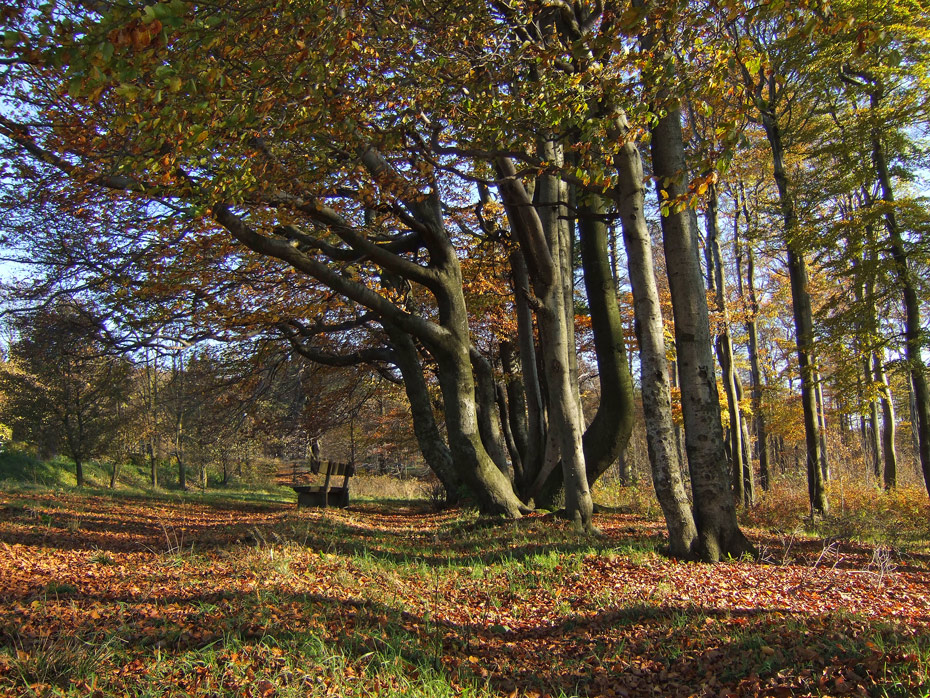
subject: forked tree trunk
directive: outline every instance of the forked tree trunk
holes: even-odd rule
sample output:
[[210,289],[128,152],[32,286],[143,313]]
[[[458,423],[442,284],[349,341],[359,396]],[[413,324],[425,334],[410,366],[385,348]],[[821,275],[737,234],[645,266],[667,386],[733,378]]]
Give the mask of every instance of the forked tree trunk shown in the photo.
[[647,443],[654,487],[668,528],[670,555],[681,558],[693,558],[699,555],[697,529],[682,478],[680,455],[671,408],[669,367],[667,362],[663,319],[652,254],[652,244],[644,212],[644,197],[643,170],[639,149],[630,139],[630,130],[625,116],[618,117],[616,137],[624,143],[613,161],[618,176],[617,189],[619,211],[634,305],[635,327],[640,354],[642,393]]
[[633,417],[633,384],[627,359],[623,330],[608,251],[608,228],[605,218],[607,207],[603,196],[583,195],[579,202],[580,246],[586,293],[590,310],[600,387],[600,402],[596,413],[584,434],[583,441],[588,482],[591,486],[620,456],[632,433]]
[[726,461],[710,335],[708,308],[699,255],[697,232],[687,201],[687,171],[680,109],[673,103],[666,106],[666,114],[651,128],[653,169],[659,185],[660,204],[670,205],[662,220],[663,240],[675,322],[675,334],[685,431],[685,442],[691,478],[695,517],[703,560],[713,562],[730,555],[736,557],[755,550],[739,529],[725,465]]
[[[535,295],[536,312],[543,352],[542,361],[549,401],[549,431],[555,437],[562,465],[566,515],[585,531],[593,528],[593,505],[586,476],[582,444],[583,425],[577,384],[572,379],[574,344],[573,328],[567,326],[564,285],[572,282],[563,276],[564,231],[560,231],[560,215],[566,204],[565,187],[560,178],[552,175],[538,177],[532,201],[511,161],[501,157],[497,162],[501,177],[499,187],[509,220],[520,242]],[[560,150],[553,140],[543,142],[543,155],[557,165],[561,164]]]
[[213,207],[214,216],[236,239],[257,252],[283,260],[299,271],[313,277],[336,292],[373,311],[375,315],[418,338],[436,359],[437,374],[444,403],[449,447],[454,465],[462,480],[472,491],[484,512],[518,519],[526,508],[517,497],[509,480],[498,468],[487,454],[479,432],[474,378],[470,358],[470,336],[461,269],[456,251],[445,228],[438,187],[428,194],[406,195],[413,187],[371,146],[360,151],[361,162],[374,179],[395,184],[410,215],[415,218],[429,259],[427,268],[378,246],[334,211],[309,203],[303,210],[335,231],[350,245],[376,257],[385,270],[425,284],[434,296],[438,312],[436,321],[408,313],[365,285],[340,273],[283,239],[259,234],[225,204]]
[[481,508],[486,512],[502,514],[511,518],[519,518],[524,507],[515,494],[508,478],[487,454],[479,432],[474,382],[468,348],[464,342],[452,341],[447,346],[433,348],[433,354],[437,361],[437,373],[442,394],[451,456],[457,471],[464,482],[475,495]]

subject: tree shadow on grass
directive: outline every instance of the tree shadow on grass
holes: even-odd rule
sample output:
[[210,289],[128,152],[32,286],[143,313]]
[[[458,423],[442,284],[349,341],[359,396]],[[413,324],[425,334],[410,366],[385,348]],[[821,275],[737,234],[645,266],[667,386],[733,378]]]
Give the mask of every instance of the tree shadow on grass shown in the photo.
[[371,505],[359,510],[316,510],[311,514],[299,513],[289,507],[265,505],[247,507],[207,502],[122,500],[65,498],[70,505],[63,507],[53,498],[38,499],[31,497],[0,508],[0,542],[66,550],[100,550],[114,553],[141,551],[163,552],[172,548],[216,549],[239,544],[294,543],[315,550],[352,556],[360,555],[391,564],[417,563],[432,567],[523,562],[537,556],[613,550],[621,546],[646,552],[657,550],[663,540],[658,536],[637,536],[635,526],[609,536],[591,537],[575,533],[568,524],[539,516],[508,523],[494,518],[476,518],[457,510],[411,518],[409,514],[373,509]]
[[[63,585],[0,591],[0,647],[0,688],[23,689],[23,677],[38,676],[56,652],[72,657],[80,671],[62,668],[55,678],[76,691],[94,675],[108,691],[138,693],[131,681],[159,689],[168,684],[191,688],[195,671],[217,672],[213,685],[233,685],[259,673],[274,686],[291,686],[296,675],[314,677],[307,691],[339,681],[342,695],[377,693],[372,686],[435,681],[450,695],[467,686],[480,694],[509,694],[514,690],[571,695],[690,695],[703,692],[761,695],[822,694],[885,690],[888,695],[913,695],[928,688],[925,668],[930,652],[926,629],[893,627],[838,613],[797,615],[786,608],[721,610],[696,604],[636,601],[620,605],[609,600],[585,609],[573,607],[572,591],[552,617],[527,606],[530,617],[514,629],[494,623],[483,598],[468,599],[468,612],[419,599],[419,612],[404,607],[404,598],[372,583],[366,598],[349,598],[339,589],[339,564],[322,555],[315,573],[333,592],[296,593],[279,579],[272,588],[261,585],[261,569],[253,573],[248,591],[242,589],[242,579],[206,578],[184,567],[207,562],[178,557],[178,570],[137,584],[153,589],[84,590]],[[200,524],[190,521],[191,506],[185,502],[177,512],[192,545],[210,548],[241,566],[250,549],[271,552],[278,546],[353,556],[352,569],[372,560],[368,575],[390,574],[390,565],[409,565],[400,583],[428,586],[431,576],[453,568],[537,560],[538,579],[546,578],[546,566],[580,559],[579,551],[608,552],[637,539],[634,519],[613,518],[609,536],[589,539],[534,517],[512,525],[451,512],[418,520],[378,511],[317,512],[299,517],[273,508],[244,513],[235,507],[213,505],[198,509]],[[85,514],[103,542],[141,526],[157,539],[164,533],[160,524],[138,514],[130,520],[124,507]],[[89,530],[62,531],[61,546],[99,554]],[[63,510],[34,504],[1,514],[0,522],[22,524],[34,507],[48,517]],[[103,647],[110,649],[98,664],[80,658]],[[19,528],[0,528],[0,540],[14,542]],[[237,655],[251,655],[251,669],[240,671]],[[176,585],[185,592],[156,591],[160,584]],[[51,637],[71,638],[66,645],[48,644]],[[138,666],[138,675],[122,671],[123,666]],[[493,575],[475,587],[497,583]]]

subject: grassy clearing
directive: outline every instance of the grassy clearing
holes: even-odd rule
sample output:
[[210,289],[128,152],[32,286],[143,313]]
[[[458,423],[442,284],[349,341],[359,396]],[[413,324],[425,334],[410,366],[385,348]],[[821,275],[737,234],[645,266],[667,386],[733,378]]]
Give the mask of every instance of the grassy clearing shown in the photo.
[[[743,519],[773,565],[740,561],[714,566],[677,563],[662,557],[663,529],[651,499],[633,488],[598,489],[598,500],[609,505],[596,517],[603,536],[582,537],[551,516],[535,514],[512,524],[488,519],[467,510],[435,511],[426,498],[412,498],[406,482],[376,484],[394,496],[384,501],[360,498],[347,510],[295,510],[291,491],[198,493],[18,488],[0,493],[0,694],[14,696],[345,696],[846,695],[905,696],[930,694],[930,600],[930,567],[923,530],[929,511],[915,493],[882,494],[846,490],[831,519],[802,527],[804,513],[791,491],[775,491]],[[815,536],[815,532],[851,530],[849,538]]]
[[0,580],[0,691],[10,696],[147,695],[358,696],[645,695],[753,695],[918,695],[930,691],[926,572],[869,574],[864,556],[844,568],[809,563],[771,567],[742,561],[712,567],[671,562],[660,555],[661,535],[653,522],[631,513],[598,514],[603,537],[581,537],[553,518],[537,515],[506,525],[461,510],[434,512],[424,503],[402,509],[365,502],[349,510],[303,511],[261,500],[251,502],[65,493],[17,492],[0,496]]

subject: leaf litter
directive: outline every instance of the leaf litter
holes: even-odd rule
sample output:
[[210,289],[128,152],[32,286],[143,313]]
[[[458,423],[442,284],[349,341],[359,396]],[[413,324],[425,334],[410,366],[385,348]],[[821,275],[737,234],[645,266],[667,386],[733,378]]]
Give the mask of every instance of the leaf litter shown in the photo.
[[599,538],[581,537],[550,517],[537,515],[506,525],[457,510],[437,513],[362,505],[346,510],[296,510],[289,506],[154,501],[56,494],[0,495],[0,692],[6,695],[309,695],[692,696],[923,695],[930,689],[927,663],[930,656],[930,571],[920,554],[895,562],[864,545],[829,540],[791,558],[772,536],[765,542],[771,552],[784,554],[785,564],[733,561],[712,566],[669,560],[657,552],[663,535],[656,523],[628,514],[598,514]]

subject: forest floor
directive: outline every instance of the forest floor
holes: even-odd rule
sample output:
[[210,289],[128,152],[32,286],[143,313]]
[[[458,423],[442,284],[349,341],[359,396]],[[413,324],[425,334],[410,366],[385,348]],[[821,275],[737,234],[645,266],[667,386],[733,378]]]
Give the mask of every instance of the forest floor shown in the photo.
[[536,514],[506,525],[464,510],[431,511],[426,504],[362,502],[344,510],[296,510],[292,504],[59,492],[0,492],[0,694],[92,696],[446,696],[926,696],[930,691],[930,557],[925,544],[893,546],[751,528],[747,531],[763,552],[763,561],[737,560],[711,566],[672,561],[661,554],[664,532],[657,518],[623,511],[597,514],[601,537],[581,536],[550,516]]

